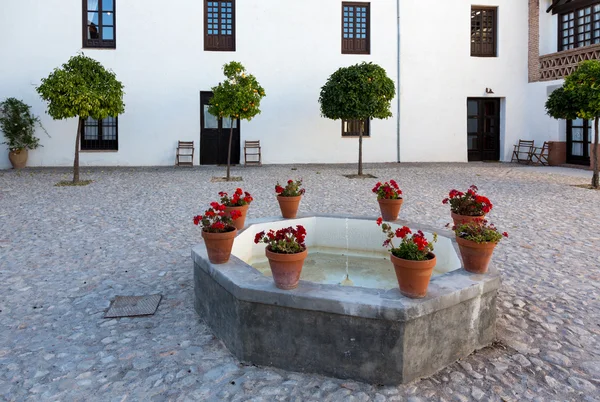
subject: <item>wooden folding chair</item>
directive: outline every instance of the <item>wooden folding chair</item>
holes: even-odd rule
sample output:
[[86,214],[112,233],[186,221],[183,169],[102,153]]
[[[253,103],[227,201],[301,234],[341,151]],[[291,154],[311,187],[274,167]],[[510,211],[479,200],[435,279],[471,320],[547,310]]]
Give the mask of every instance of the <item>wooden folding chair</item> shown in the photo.
[[531,161],[534,163],[538,163],[544,166],[548,166],[549,145],[547,141],[545,141],[542,147],[533,147],[531,157]]
[[260,141],[245,141],[244,149],[245,161],[245,165],[255,165],[262,166],[261,157],[261,150]]
[[532,154],[534,147],[534,140],[519,140],[518,144],[514,146],[511,162],[516,161],[520,163],[530,163],[532,158]]
[[184,141],[179,141],[176,156],[176,162],[177,166],[193,166],[194,154],[194,142],[192,141],[188,142]]

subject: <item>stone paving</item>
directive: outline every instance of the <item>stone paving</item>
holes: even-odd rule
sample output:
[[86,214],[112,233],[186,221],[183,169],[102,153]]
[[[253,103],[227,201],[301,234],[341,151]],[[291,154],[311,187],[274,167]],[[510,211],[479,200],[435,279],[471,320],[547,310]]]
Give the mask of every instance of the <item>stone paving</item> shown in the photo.
[[[200,240],[200,231],[191,221],[222,189],[231,191],[240,185],[256,197],[248,217],[273,216],[279,214],[273,191],[275,181],[303,177],[307,190],[300,212],[324,212],[378,216],[378,207],[370,190],[375,180],[350,180],[341,175],[355,172],[355,166],[267,166],[260,168],[233,168],[233,174],[243,176],[243,183],[210,183],[211,177],[224,174],[224,167],[179,168],[84,168],[81,176],[95,181],[87,187],[54,187],[55,182],[71,177],[68,169],[26,169],[20,172],[0,170],[0,400],[122,401],[126,400],[327,401],[489,401],[600,401],[600,193],[571,186],[588,182],[587,178],[550,174],[510,164],[370,164],[365,171],[383,179],[396,178],[406,194],[402,217],[442,228],[449,220],[449,209],[440,202],[451,188],[465,189],[474,183],[497,204],[489,217],[511,236],[497,248],[494,260],[505,276],[498,302],[498,343],[454,364],[431,377],[405,386],[389,387],[240,364],[202,322],[193,309],[191,247]],[[159,293],[165,295],[155,316],[138,318],[106,319],[102,318],[114,295],[139,295]]]

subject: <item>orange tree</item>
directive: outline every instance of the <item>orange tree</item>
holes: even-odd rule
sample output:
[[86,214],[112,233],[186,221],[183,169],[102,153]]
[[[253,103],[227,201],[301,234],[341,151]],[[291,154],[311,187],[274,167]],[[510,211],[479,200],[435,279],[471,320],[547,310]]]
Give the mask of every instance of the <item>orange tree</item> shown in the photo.
[[260,108],[260,101],[265,96],[265,92],[253,75],[247,73],[243,65],[238,62],[233,61],[223,66],[223,71],[226,79],[215,87],[212,88],[213,96],[209,103],[208,112],[216,117],[229,120],[230,125],[226,180],[230,181],[231,150],[233,133],[234,120],[241,119],[250,121],[252,118],[261,113]]
[[68,62],[57,68],[46,78],[42,82],[36,89],[42,99],[48,102],[48,108],[47,112],[53,119],[59,120],[78,117],[78,126],[75,145],[75,152],[73,176],[73,183],[79,183],[79,152],[81,132],[83,123],[88,117],[98,120],[104,119],[109,116],[115,117],[124,112],[123,93],[123,86],[112,71],[107,70],[97,61],[82,54],[70,58]]
[[[321,89],[319,100],[321,107],[321,116],[335,120],[366,120],[375,118],[380,119],[386,119],[392,116],[390,109],[392,100],[395,95],[395,84],[387,75],[385,70],[376,64],[363,62],[363,63],[341,68],[332,74]],[[360,124],[359,139],[358,176],[362,176],[362,144],[364,129],[364,124]]]
[[587,120],[594,120],[594,125],[595,139],[594,137],[595,150],[592,163],[593,167],[592,187],[598,189],[599,187],[599,170],[598,151],[600,107],[600,61],[596,60],[582,61],[574,72],[565,78],[563,85],[551,93],[545,105],[547,114],[556,119],[562,119],[573,120],[579,118]]

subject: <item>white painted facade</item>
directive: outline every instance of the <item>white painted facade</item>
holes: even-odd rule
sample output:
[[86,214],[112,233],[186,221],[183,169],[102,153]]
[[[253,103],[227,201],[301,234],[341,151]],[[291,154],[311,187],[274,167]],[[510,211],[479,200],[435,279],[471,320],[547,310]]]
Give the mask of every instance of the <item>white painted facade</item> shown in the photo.
[[[547,139],[548,133],[560,133],[556,122],[544,117],[532,119],[531,114],[540,115],[549,83],[527,84],[528,4],[521,0],[400,0],[371,0],[370,55],[341,54],[341,0],[305,0],[297,2],[274,0],[237,0],[236,52],[203,51],[203,1],[116,0],[117,49],[82,49],[82,0],[2,0],[0,15],[0,99],[12,96],[25,100],[41,118],[51,138],[38,131],[43,147],[30,152],[28,166],[72,166],[77,120],[55,121],[45,114],[46,106],[34,89],[41,79],[81,50],[115,72],[125,87],[125,113],[119,117],[119,150],[115,152],[81,152],[80,163],[84,166],[123,166],[174,165],[177,140],[194,141],[196,146],[195,165],[200,161],[200,91],[208,91],[222,79],[222,65],[233,60],[243,63],[267,91],[258,117],[241,125],[241,140],[261,140],[264,163],[353,163],[357,160],[358,140],[341,136],[341,123],[320,117],[318,94],[329,75],[339,68],[367,60],[381,65],[396,84],[399,94],[392,103],[393,119],[371,121],[371,138],[364,139],[365,162],[401,162],[467,161],[467,97],[501,97],[501,160],[510,161],[513,143],[526,136]],[[470,57],[470,14],[472,4],[498,7],[498,34],[497,57]],[[550,51],[556,48],[555,18],[540,11],[541,30],[550,31],[540,49]],[[0,147],[0,168],[11,167],[6,152]],[[485,94],[486,88],[491,88],[495,94]],[[542,10],[547,0],[540,0]]]
[[[535,82],[528,86],[528,95],[529,99],[528,106],[528,113],[530,117],[528,134],[523,136],[523,139],[531,139],[542,144],[545,141],[558,141],[562,142],[566,141],[566,122],[557,120],[552,118],[546,114],[545,103],[552,91],[561,86],[564,80]],[[558,17],[545,11],[552,4],[552,0],[540,0],[539,25],[539,56],[558,52]]]

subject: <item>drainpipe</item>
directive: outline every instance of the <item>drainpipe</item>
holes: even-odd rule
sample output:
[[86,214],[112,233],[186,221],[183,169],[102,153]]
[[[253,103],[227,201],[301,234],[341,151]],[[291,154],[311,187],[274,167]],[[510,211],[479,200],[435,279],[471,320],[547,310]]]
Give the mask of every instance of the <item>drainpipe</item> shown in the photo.
[[400,105],[400,50],[401,46],[400,45],[400,0],[397,0],[397,67],[397,115],[397,161],[399,164],[400,160]]

